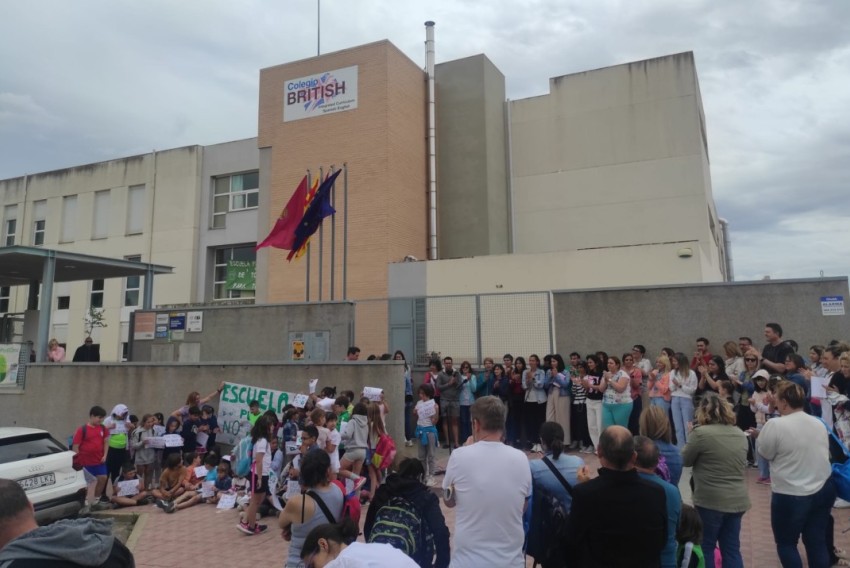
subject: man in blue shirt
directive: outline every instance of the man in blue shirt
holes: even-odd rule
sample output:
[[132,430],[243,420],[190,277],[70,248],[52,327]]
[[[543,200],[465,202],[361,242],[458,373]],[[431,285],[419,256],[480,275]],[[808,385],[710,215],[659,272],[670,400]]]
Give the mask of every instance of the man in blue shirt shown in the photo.
[[635,450],[637,456],[635,465],[639,476],[644,479],[658,484],[663,488],[666,496],[667,518],[667,543],[662,551],[661,560],[661,568],[676,568],[676,559],[677,545],[676,534],[682,507],[681,497],[678,488],[660,478],[655,472],[659,459],[660,452],[654,441],[644,436],[636,436],[634,440]]

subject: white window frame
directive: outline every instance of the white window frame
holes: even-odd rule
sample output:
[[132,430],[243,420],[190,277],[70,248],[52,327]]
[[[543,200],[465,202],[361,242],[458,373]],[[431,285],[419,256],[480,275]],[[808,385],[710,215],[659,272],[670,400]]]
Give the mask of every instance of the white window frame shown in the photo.
[[[91,281],[90,291],[89,298],[89,308],[104,309],[105,293],[105,279],[97,279]],[[100,306],[95,306],[93,301],[96,295],[100,295]],[[95,289],[95,283],[101,282],[101,289]]]
[[[229,290],[225,289],[226,296],[217,298],[216,293],[218,285],[226,285],[226,271],[227,261],[233,259],[233,253],[235,249],[249,247],[237,246],[230,247],[220,247],[213,250],[213,301],[222,302],[234,299],[239,299],[254,298],[256,295],[256,291],[246,290]],[[225,273],[225,280],[217,280],[216,275],[219,268],[223,268]],[[222,263],[218,262],[218,251],[225,251],[225,256]]]
[[[221,226],[216,227],[216,218],[224,216],[226,220],[226,214],[230,212],[244,211],[258,208],[259,194],[259,174],[258,170],[249,171],[214,177],[212,180],[212,194],[211,215],[210,228],[224,228],[225,223],[221,223]],[[244,189],[234,191],[234,179],[243,177],[252,174],[257,174],[257,187],[254,188]],[[215,212],[215,202],[217,198],[221,199],[223,195],[228,195],[228,203],[226,211]],[[218,192],[218,181],[224,179],[228,179],[227,191]],[[257,195],[257,205],[248,205],[251,195]],[[237,203],[238,200],[244,201],[245,205],[240,207]]]
[[[142,278],[139,274],[138,276],[132,276],[124,278],[124,292],[122,300],[122,307],[139,307],[141,304],[141,284]],[[127,303],[127,295],[132,292],[136,292],[136,303],[132,304]],[[125,257],[125,260],[135,262],[141,262],[141,255],[132,255]],[[131,278],[136,278],[135,286],[131,286]]]
[[17,211],[18,209],[17,205],[9,205],[4,208],[3,237],[3,242],[4,246],[12,246],[15,244],[17,228]]
[[45,241],[46,225],[46,215],[47,201],[44,200],[34,202],[34,214],[32,240],[33,246],[43,246]]

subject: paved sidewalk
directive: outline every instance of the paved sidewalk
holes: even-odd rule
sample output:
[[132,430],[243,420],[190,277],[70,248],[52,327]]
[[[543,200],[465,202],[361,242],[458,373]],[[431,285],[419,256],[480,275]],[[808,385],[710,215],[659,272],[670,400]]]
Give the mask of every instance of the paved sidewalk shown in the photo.
[[[134,539],[135,543],[133,550],[138,567],[169,567],[191,563],[201,550],[214,566],[262,565],[282,566],[286,558],[288,543],[281,538],[275,518],[264,518],[262,522],[270,524],[269,532],[259,536],[247,536],[236,529],[239,514],[235,509],[226,511],[216,509],[211,505],[200,505],[168,515],[153,506],[129,508],[113,511],[141,513]],[[756,484],[757,470],[748,470],[748,484],[753,508],[743,517],[741,540],[745,566],[755,568],[775,568],[780,565],[775,551],[770,524],[770,487]],[[836,526],[835,540],[838,547],[850,551],[850,519],[850,509],[833,509]],[[455,518],[453,510],[443,507],[448,527],[453,531]],[[598,463],[597,457],[580,454],[595,473]],[[690,494],[683,474],[682,492],[684,500],[689,501]],[[444,467],[448,459],[448,451],[441,450],[439,464]],[[412,448],[401,447],[400,451],[413,456]],[[529,559],[527,566],[533,566]]]

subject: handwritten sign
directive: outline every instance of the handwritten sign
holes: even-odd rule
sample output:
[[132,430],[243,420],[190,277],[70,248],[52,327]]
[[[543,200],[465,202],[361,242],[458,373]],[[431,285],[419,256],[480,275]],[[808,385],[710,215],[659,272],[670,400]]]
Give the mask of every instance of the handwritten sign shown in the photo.
[[369,399],[370,401],[377,402],[381,401],[383,391],[384,390],[376,387],[367,387],[369,386],[363,388],[363,396]]
[[319,379],[318,378],[314,378],[309,381],[309,394],[313,394],[316,392],[316,388],[319,381]]
[[309,398],[307,394],[296,394],[292,400],[292,405],[298,408],[304,408]]
[[134,496],[139,494],[139,479],[120,481],[117,483],[118,487],[118,497],[127,497]]
[[217,442],[229,445],[234,445],[245,435],[250,432],[251,424],[248,418],[249,404],[253,399],[259,402],[261,413],[272,409],[279,417],[282,413],[283,408],[297,395],[295,393],[279,391],[267,388],[234,383],[225,383],[221,396],[219,410],[219,421],[222,431],[217,437]]
[[174,447],[183,447],[183,439],[181,435],[175,434],[167,434],[162,437],[165,443],[165,447],[169,448]]
[[198,432],[196,435],[196,442],[197,446],[206,447],[209,437],[208,433],[202,432]]
[[418,414],[419,418],[431,418],[435,414],[436,410],[436,406],[433,400],[426,401],[416,409]]
[[216,508],[219,509],[233,509],[236,505],[237,495],[234,493],[226,493],[222,494]]
[[206,481],[202,483],[201,490],[201,497],[205,499],[212,498],[215,494],[215,483],[211,481]]
[[166,447],[166,443],[164,438],[161,436],[153,437],[145,439],[145,443],[146,447],[151,448],[161,449]]
[[194,468],[194,473],[197,478],[201,480],[205,479],[208,473],[208,471],[205,466],[201,465]]

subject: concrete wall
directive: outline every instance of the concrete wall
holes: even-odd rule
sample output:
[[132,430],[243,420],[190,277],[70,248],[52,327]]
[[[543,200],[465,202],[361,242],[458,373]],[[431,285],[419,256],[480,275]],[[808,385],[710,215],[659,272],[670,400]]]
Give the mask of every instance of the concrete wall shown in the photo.
[[717,281],[723,279],[718,248],[723,246],[711,192],[704,121],[692,53],[685,53],[550,79],[550,94],[510,102],[515,252],[543,252],[663,243],[698,242],[706,262],[698,281]]
[[[194,302],[198,280],[195,259],[198,244],[200,172],[201,150],[196,145],[53,171],[0,181],[0,206],[17,203],[17,244],[33,245],[34,202],[46,200],[47,208],[44,246],[48,248],[115,258],[140,255],[142,261],[175,267],[174,273],[156,278],[153,299],[155,304]],[[57,283],[52,300],[51,336],[68,345],[70,354],[84,339],[83,319],[90,306],[91,282]],[[102,361],[119,360],[127,335],[129,316],[133,307],[124,306],[125,279],[105,280],[104,301],[106,328],[94,330],[93,338],[100,346]],[[128,235],[128,195],[130,186],[144,186],[145,197],[142,232]],[[93,236],[95,192],[109,190],[108,211],[109,226],[106,236]],[[75,234],[73,239],[61,242],[63,198],[67,196],[76,196]],[[27,287],[13,287],[9,312],[24,311],[27,301]],[[57,296],[70,296],[70,309],[57,310]]]
[[484,54],[439,64],[435,69],[438,198],[439,258],[455,258],[506,253],[510,251],[509,240],[505,116],[505,78]]
[[[499,293],[611,287],[616,286],[644,286],[662,284],[683,284],[701,280],[702,250],[696,243],[680,243],[531,254],[494,255],[469,258],[393,264],[389,273],[389,297],[424,296],[437,296],[478,293]],[[687,258],[678,257],[679,248],[690,248],[694,256]],[[424,282],[424,286],[413,286],[417,282]]]
[[722,354],[722,344],[729,340],[736,341],[741,336],[751,337],[760,350],[765,343],[763,333],[765,322],[777,322],[784,328],[784,338],[797,340],[804,355],[811,344],[824,344],[833,339],[850,339],[850,316],[822,316],[820,297],[841,295],[849,299],[847,277],[805,280],[764,281],[585,291],[561,291],[553,293],[556,328],[556,346],[559,353],[578,351],[584,355],[600,349],[619,356],[637,343],[645,345],[652,359],[666,346],[690,355],[695,349],[696,338],[702,336],[710,340],[712,353]]
[[212,208],[215,178],[222,176],[257,171],[259,167],[259,152],[256,138],[241,140],[203,147],[203,161],[200,185],[200,234],[196,269],[199,276],[196,296],[199,300],[210,301],[214,298],[213,284],[214,280],[214,256],[216,248],[238,245],[255,245],[257,241],[258,208],[226,213],[225,228],[212,228]]
[[[336,385],[337,391],[352,389],[358,397],[365,385],[383,388],[391,410],[385,419],[388,431],[398,444],[404,442],[403,421],[404,395],[403,366],[398,362],[357,362],[325,364],[177,364],[57,364],[28,366],[25,389],[13,391],[0,388],[0,426],[26,426],[46,429],[61,441],[87,420],[91,405],[100,405],[108,411],[117,403],[127,404],[133,414],[140,416],[145,413],[162,412],[167,415],[184,404],[188,393],[196,390],[205,395],[215,390],[222,380],[292,392],[306,392],[309,379],[319,378],[319,388]],[[215,398],[211,403],[217,408],[219,403]]]
[[151,340],[134,340],[132,344],[132,362],[157,361],[288,361],[292,359],[289,332],[327,331],[330,335],[328,349],[330,361],[343,360],[350,345],[354,322],[354,305],[350,302],[303,304],[273,304],[234,306],[208,306],[154,311],[159,314],[193,311],[203,311],[203,332],[185,332],[182,340],[157,339]]

